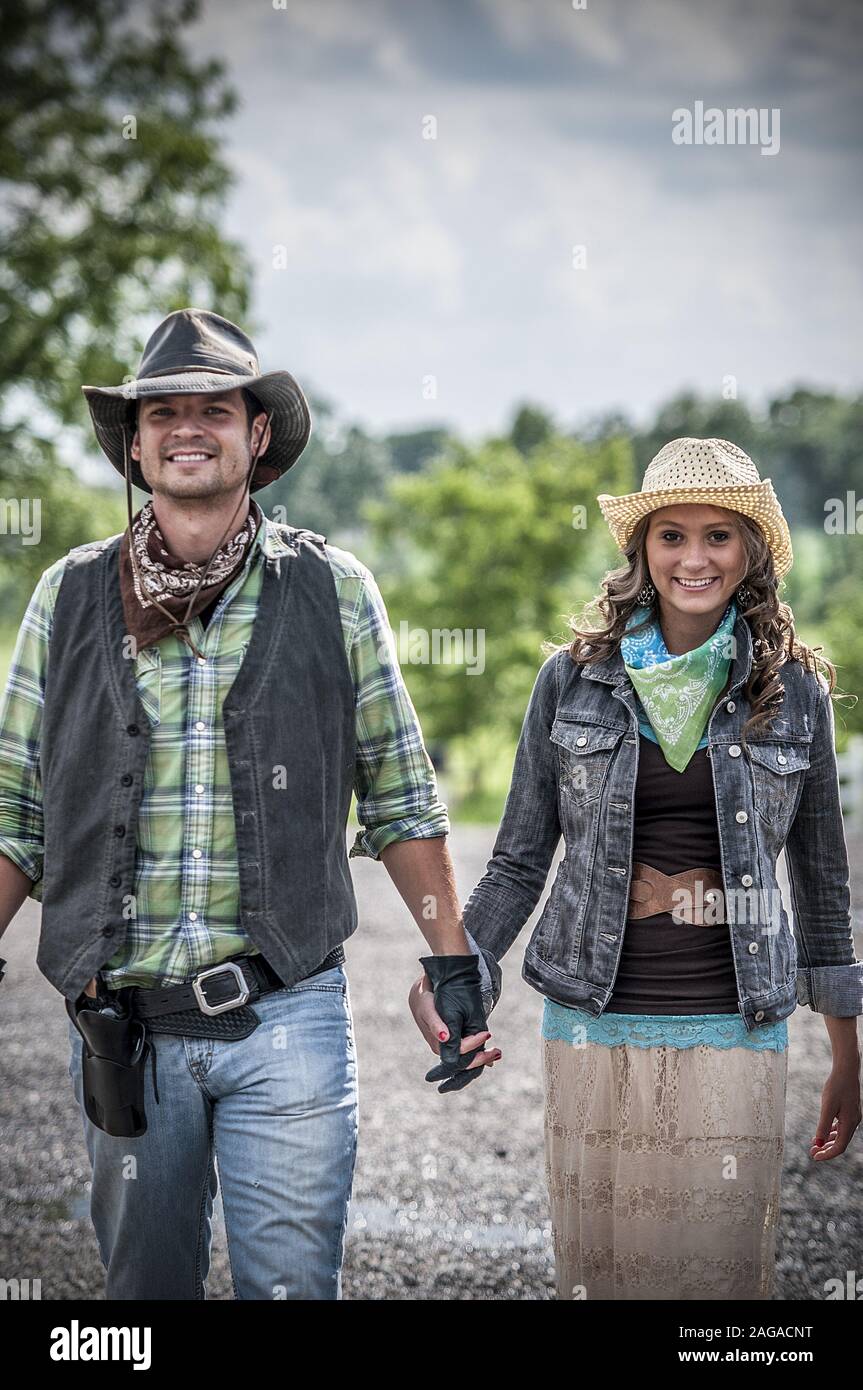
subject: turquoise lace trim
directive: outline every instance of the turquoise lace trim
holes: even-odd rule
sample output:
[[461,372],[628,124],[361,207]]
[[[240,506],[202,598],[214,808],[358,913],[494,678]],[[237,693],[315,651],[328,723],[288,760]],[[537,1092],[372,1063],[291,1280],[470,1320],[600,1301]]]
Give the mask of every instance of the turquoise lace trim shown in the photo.
[[542,1038],[551,1041],[560,1040],[574,1045],[589,1041],[611,1046],[626,1044],[644,1048],[666,1045],[682,1048],[704,1045],[720,1048],[746,1047],[755,1050],[785,1051],[788,1044],[787,1023],[784,1019],[747,1030],[741,1014],[654,1015],[605,1013],[595,1017],[586,1011],[561,1005],[546,997],[542,1025]]

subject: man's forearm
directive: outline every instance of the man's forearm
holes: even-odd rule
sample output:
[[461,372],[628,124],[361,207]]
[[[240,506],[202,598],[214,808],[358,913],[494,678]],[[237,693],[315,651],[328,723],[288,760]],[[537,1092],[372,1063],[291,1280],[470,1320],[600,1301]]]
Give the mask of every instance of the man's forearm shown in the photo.
[[2,935],[19,910],[29,893],[32,886],[30,878],[4,855],[0,853],[0,937]]
[[470,955],[471,951],[465,935],[456,889],[454,869],[445,836],[397,840],[382,851],[380,857],[400,895],[416,921],[434,955]]

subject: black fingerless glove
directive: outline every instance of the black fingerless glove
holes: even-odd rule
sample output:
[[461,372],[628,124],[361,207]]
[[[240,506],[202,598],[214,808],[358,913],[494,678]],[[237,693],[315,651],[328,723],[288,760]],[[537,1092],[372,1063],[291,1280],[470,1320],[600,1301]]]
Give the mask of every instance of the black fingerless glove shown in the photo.
[[484,1067],[467,1070],[469,1064],[483,1049],[484,1044],[467,1053],[459,1052],[463,1037],[488,1030],[481,990],[481,979],[476,954],[457,956],[432,956],[419,959],[433,986],[435,1007],[449,1032],[448,1040],[440,1043],[440,1063],[430,1070],[424,1078],[429,1082],[444,1081],[438,1088],[440,1094],[462,1089],[482,1074]]

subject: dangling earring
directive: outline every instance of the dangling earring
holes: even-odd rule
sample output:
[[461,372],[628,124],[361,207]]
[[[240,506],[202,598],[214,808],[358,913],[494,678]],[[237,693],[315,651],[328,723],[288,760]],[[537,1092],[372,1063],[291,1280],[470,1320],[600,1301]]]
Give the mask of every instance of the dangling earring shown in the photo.
[[650,606],[653,602],[656,596],[656,590],[649,579],[644,584],[636,597],[636,602],[643,606]]
[[741,607],[745,608],[751,601],[753,596],[751,591],[745,583],[741,583],[736,594],[737,600]]

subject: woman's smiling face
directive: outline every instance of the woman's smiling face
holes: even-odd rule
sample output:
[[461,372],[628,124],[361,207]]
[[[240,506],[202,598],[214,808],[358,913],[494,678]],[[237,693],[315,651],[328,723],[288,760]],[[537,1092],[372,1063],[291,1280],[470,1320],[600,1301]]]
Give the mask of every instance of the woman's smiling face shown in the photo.
[[650,514],[646,540],[646,558],[651,579],[659,597],[661,609],[692,617],[710,618],[715,614],[717,624],[746,572],[747,560],[739,524],[739,514],[727,509],[704,504],[670,504]]

